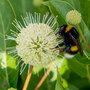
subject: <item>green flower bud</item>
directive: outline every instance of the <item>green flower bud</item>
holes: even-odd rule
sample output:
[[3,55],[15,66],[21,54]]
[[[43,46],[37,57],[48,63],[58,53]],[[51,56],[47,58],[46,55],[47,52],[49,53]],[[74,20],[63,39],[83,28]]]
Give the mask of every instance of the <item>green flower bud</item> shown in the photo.
[[72,10],[68,12],[66,16],[66,21],[70,24],[75,24],[73,25],[80,23],[81,21],[81,15],[78,11],[74,10]]

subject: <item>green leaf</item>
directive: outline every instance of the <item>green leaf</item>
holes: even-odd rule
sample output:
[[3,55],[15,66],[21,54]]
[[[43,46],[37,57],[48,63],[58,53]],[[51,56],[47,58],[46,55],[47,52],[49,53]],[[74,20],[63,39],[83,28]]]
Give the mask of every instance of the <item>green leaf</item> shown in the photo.
[[68,63],[66,59],[64,57],[63,61],[62,59],[60,63],[61,63],[59,66],[58,73],[59,71],[60,75],[63,75],[68,69],[69,71],[68,64]]
[[61,14],[64,19],[66,18],[66,16],[67,12],[73,9],[70,5],[70,4],[65,1],[52,0],[48,3],[51,3],[54,7],[54,9],[55,7],[57,11]]
[[12,87],[16,88],[17,87],[18,77],[18,68],[16,68],[16,59],[9,55],[7,55],[7,69],[8,77],[10,85],[10,87]]
[[80,4],[81,10],[80,10],[82,14],[82,17],[86,24],[89,29],[90,32],[90,20],[89,22],[90,18],[90,12],[89,14],[90,8],[88,8],[90,5],[90,1],[88,0],[82,1],[84,0],[79,0]]
[[88,65],[86,64],[90,64],[90,60],[84,55],[81,57],[82,56],[78,53],[75,57],[80,63]]
[[62,23],[66,24],[65,20],[61,14],[60,15],[60,11],[59,13],[58,10],[49,2],[44,2],[43,4],[49,7],[49,9],[51,13],[55,18],[56,15],[58,19],[57,20],[59,24],[63,24]]
[[69,85],[69,89],[72,90],[80,90],[78,88],[73,85]]
[[63,83],[62,83],[60,74],[58,72],[57,79],[55,90],[68,90],[63,87]]
[[79,0],[57,0],[60,1],[64,1],[68,3],[68,4],[74,8],[79,11],[81,10],[80,5],[80,4]]
[[6,76],[5,69],[1,69],[0,67],[0,89],[3,90],[7,90],[8,87],[9,89],[8,82]]
[[[6,90],[7,88],[9,88],[9,87],[17,87],[17,81],[18,81],[18,70],[16,69],[16,60],[11,56],[10,55],[6,55],[6,57],[5,57],[5,53],[3,53],[2,54],[0,53],[1,58],[0,58],[0,88],[1,90]],[[3,55],[2,55],[3,54]]]
[[84,89],[85,90],[89,90],[90,89],[90,85],[87,78],[83,78],[73,72],[72,71],[68,80],[69,86],[69,88],[73,85],[80,90]]
[[79,76],[83,77],[87,77],[88,75],[87,68],[86,70],[86,65],[79,63],[74,57],[73,59],[69,59],[68,62],[68,64],[72,71],[79,75]]

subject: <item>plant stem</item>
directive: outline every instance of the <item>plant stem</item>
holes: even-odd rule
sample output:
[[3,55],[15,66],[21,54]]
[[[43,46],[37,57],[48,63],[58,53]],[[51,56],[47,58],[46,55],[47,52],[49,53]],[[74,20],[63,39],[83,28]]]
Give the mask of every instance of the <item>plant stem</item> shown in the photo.
[[89,66],[87,64],[87,68],[88,78],[89,85],[90,83],[90,77]]
[[24,85],[23,90],[26,90],[29,82],[30,80],[30,79],[32,72],[33,66],[31,65],[29,72],[29,74],[28,74]]
[[81,29],[78,24],[76,25],[84,41],[84,42],[90,52],[90,48],[83,34]]
[[38,89],[42,84],[50,72],[53,64],[54,64],[53,61],[52,63],[47,71],[38,84],[35,89],[35,90],[39,90]]
[[89,58],[85,52],[84,50],[83,52],[84,54],[88,60],[90,60],[90,56]]

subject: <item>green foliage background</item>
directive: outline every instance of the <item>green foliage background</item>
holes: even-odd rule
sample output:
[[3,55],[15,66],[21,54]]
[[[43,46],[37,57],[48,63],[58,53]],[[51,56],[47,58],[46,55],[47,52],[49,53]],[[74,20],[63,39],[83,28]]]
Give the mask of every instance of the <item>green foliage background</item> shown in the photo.
[[[65,19],[66,13],[71,10],[74,9],[78,10],[82,15],[82,20],[80,24],[78,25],[80,26],[85,37],[90,47],[90,12],[90,0],[46,0],[42,2],[40,6],[37,6],[37,7],[33,5],[33,0],[0,0],[0,90],[6,90],[11,87],[16,88],[19,90],[21,90],[23,87],[27,74],[27,67],[21,76],[19,73],[19,68],[20,67],[16,68],[17,61],[12,55],[8,55],[7,52],[7,48],[8,46],[12,46],[16,44],[15,42],[7,41],[5,39],[7,34],[10,35],[10,29],[14,27],[12,27],[12,22],[15,18],[20,21],[22,22],[21,19],[21,15],[24,16],[26,15],[26,12],[30,12],[32,13],[36,12],[40,12],[42,16],[47,12],[49,12],[54,16],[58,15],[58,20],[57,18],[58,24],[59,25],[65,24],[67,23]],[[84,55],[82,58],[78,53],[74,58],[69,60],[67,59],[63,59],[62,62],[61,66],[58,70],[54,69],[53,68],[49,75],[46,79],[44,83],[42,85],[39,90],[90,90],[90,68],[89,63],[90,65],[90,59],[89,59]],[[36,72],[33,72],[32,75],[30,82],[28,86],[27,90],[34,90],[35,86],[37,85],[41,78],[44,74],[44,72],[43,68],[40,68],[39,73],[39,77]],[[87,56],[90,56],[90,52],[87,49],[81,37],[80,38],[83,49]],[[57,74],[57,78],[56,76]],[[34,69],[35,71],[35,68]]]

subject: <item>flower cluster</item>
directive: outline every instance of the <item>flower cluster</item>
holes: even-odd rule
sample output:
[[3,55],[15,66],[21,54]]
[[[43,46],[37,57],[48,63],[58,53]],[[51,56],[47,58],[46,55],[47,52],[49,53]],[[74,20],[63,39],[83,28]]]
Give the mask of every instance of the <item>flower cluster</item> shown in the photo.
[[53,49],[49,49],[55,47],[55,45],[57,45],[56,39],[55,35],[53,31],[48,25],[41,23],[32,23],[34,24],[29,24],[26,28],[22,28],[20,34],[19,32],[17,39],[16,37],[16,41],[18,45],[16,47],[18,55],[21,57],[25,64],[30,64],[34,66],[38,65],[42,66],[42,65],[44,66],[48,64],[52,61],[55,60],[56,54],[59,52],[55,51],[51,50]]
[[73,25],[80,23],[81,21],[81,14],[76,10],[72,10],[68,12],[66,16],[66,21],[70,24],[75,24]]
[[[8,39],[15,40],[17,44],[16,46],[16,50],[15,51],[20,58],[21,61],[19,61],[19,64],[22,60],[24,63],[22,64],[22,68],[23,68],[25,64],[25,68],[27,64],[35,66],[41,66],[45,67],[51,63],[51,62],[56,60],[56,58],[59,53],[59,51],[58,50],[54,50],[50,48],[54,48],[58,43],[56,39],[56,37],[54,31],[55,31],[59,28],[56,27],[56,16],[54,19],[53,17],[48,14],[50,13],[45,13],[47,14],[43,16],[42,20],[41,21],[40,14],[41,13],[36,13],[33,15],[29,13],[27,13],[27,15],[24,19],[22,16],[22,18],[24,25],[24,27],[19,21],[15,20],[13,24],[19,32],[20,33],[18,33],[13,30],[11,30],[13,34],[13,37],[9,36],[8,35]],[[13,51],[13,49],[11,53],[15,52]],[[10,49],[12,48],[14,47],[10,47]]]

